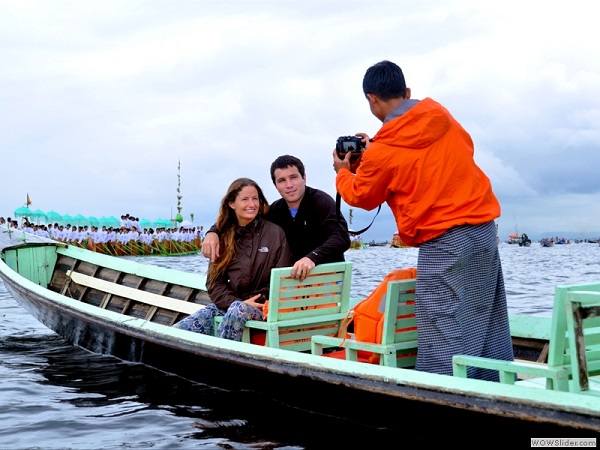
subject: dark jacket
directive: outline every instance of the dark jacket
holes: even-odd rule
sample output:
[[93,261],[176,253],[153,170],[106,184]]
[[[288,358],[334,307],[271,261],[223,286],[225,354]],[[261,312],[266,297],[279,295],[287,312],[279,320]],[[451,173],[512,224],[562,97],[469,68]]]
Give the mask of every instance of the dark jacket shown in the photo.
[[291,266],[290,251],[283,230],[273,223],[259,217],[244,227],[237,227],[235,239],[235,256],[223,275],[216,278],[207,290],[211,300],[219,309],[226,311],[235,300],[245,300],[259,293],[264,295],[268,300],[271,269],[275,267],[287,267]]
[[320,190],[306,186],[304,195],[295,218],[291,216],[287,203],[284,199],[279,199],[271,204],[267,219],[283,228],[292,254],[292,264],[306,256],[312,260],[316,265],[327,263],[344,261],[344,252],[350,248],[350,240],[347,223],[341,212],[338,220],[335,200],[328,194]]

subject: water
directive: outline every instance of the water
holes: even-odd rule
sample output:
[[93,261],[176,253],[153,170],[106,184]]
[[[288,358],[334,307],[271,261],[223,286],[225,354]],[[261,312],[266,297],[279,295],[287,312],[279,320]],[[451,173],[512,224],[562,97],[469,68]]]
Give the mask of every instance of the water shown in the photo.
[[[0,281],[0,449],[187,449],[191,448],[274,449],[305,449],[305,436],[281,435],[260,420],[242,413],[240,404],[231,392],[196,383],[137,364],[123,362],[111,357],[95,355],[71,346],[36,321],[13,300]],[[544,248],[535,243],[529,248],[504,244],[500,246],[510,313],[550,315],[554,285],[600,281],[600,245],[587,243],[563,245]],[[347,259],[354,263],[352,296],[365,297],[389,271],[395,268],[416,266],[418,250],[374,247],[363,250],[351,250],[346,253]],[[199,255],[183,257],[144,258],[147,263],[194,272],[206,272],[207,260]]]

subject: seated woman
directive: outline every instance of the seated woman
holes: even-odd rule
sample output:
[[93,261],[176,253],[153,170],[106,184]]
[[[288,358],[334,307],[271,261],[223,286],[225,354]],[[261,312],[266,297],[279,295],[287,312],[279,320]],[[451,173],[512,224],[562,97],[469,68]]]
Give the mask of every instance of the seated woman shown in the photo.
[[291,265],[291,254],[283,230],[277,225],[264,219],[269,207],[268,203],[261,189],[256,182],[247,178],[241,178],[233,181],[221,202],[216,225],[219,232],[219,248],[223,250],[215,261],[209,264],[207,275],[207,290],[212,303],[173,325],[174,327],[210,335],[214,332],[213,318],[217,315],[225,315],[217,330],[217,336],[241,342],[245,321],[250,320],[263,320],[262,309],[269,293],[270,273],[273,267],[286,267]]

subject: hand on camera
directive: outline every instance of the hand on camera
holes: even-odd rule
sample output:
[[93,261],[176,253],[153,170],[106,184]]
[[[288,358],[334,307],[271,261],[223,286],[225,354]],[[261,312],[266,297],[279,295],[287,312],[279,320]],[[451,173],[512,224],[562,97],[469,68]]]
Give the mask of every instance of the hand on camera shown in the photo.
[[340,159],[338,155],[337,149],[334,149],[332,154],[333,156],[333,167],[336,173],[338,173],[340,169],[344,168],[348,168],[350,170],[351,165],[350,162],[350,153],[347,153],[344,158],[345,159]]
[[352,173],[356,173],[356,171],[361,162],[363,153],[368,147],[370,143],[369,136],[365,133],[356,133],[355,136],[361,138],[362,140],[359,151],[351,151],[343,152],[343,146],[340,141],[347,140],[355,137],[340,137],[333,153],[333,166],[336,173],[338,173],[341,168],[348,168]]

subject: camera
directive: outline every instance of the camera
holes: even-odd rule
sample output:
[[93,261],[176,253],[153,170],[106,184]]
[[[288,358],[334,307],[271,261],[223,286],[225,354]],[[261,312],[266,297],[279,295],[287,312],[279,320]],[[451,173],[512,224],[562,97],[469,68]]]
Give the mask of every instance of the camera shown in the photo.
[[337,139],[336,148],[337,154],[340,159],[344,159],[347,153],[350,152],[351,154],[351,160],[353,161],[359,158],[366,146],[361,137],[359,136],[342,136]]

